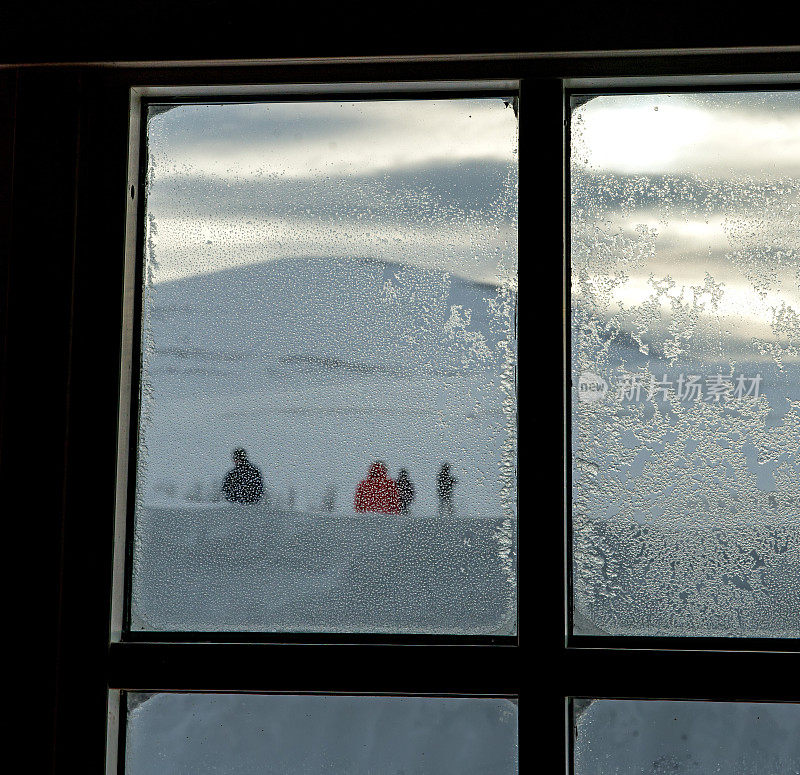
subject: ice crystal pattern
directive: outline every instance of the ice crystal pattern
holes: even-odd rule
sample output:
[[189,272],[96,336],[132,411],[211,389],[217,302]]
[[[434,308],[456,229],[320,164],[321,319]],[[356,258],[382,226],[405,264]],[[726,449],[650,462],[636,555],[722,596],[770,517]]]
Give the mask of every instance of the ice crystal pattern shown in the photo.
[[[514,112],[502,99],[151,106],[147,127],[147,168],[141,376],[131,627],[137,630],[258,631],[512,634],[516,627],[516,446],[517,124]],[[448,464],[456,484],[444,495],[437,491],[437,473]],[[368,482],[369,499],[354,497],[360,483],[382,465],[386,475]],[[404,481],[402,504],[395,482],[404,468],[413,488]],[[246,498],[237,496],[236,481],[251,482]]]
[[[574,632],[593,635],[797,637],[800,633],[800,240],[800,95],[796,92],[605,96],[578,102],[572,111],[571,204],[572,539]],[[674,386],[681,375],[705,380],[761,375],[758,396],[681,396]],[[610,387],[601,401],[577,401],[578,378],[584,371],[600,375]],[[619,386],[632,379],[643,386],[640,397],[622,396]],[[672,389],[650,392],[651,380],[673,382]]]

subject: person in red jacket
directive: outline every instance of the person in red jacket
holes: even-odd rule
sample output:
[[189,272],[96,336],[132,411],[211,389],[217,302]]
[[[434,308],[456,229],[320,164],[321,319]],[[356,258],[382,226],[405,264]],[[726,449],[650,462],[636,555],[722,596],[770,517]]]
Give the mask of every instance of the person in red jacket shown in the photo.
[[356,490],[354,504],[355,510],[359,512],[379,512],[389,514],[399,514],[401,510],[400,496],[396,483],[388,477],[388,471],[385,463],[377,460],[370,468],[368,478],[361,481]]

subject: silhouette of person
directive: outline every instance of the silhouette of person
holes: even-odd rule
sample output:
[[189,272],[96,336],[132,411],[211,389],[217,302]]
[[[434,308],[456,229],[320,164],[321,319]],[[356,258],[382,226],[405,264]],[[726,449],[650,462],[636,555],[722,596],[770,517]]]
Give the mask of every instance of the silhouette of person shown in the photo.
[[337,491],[335,486],[331,484],[326,488],[322,502],[322,510],[329,513],[333,512],[335,508],[337,496]]
[[400,500],[400,513],[407,514],[411,503],[415,498],[415,488],[409,476],[407,469],[401,468],[396,482]]
[[379,512],[387,514],[399,514],[401,507],[399,492],[396,483],[388,477],[388,471],[385,463],[377,460],[370,468],[368,478],[363,480],[358,484],[355,495],[354,504],[355,510],[359,512]]
[[239,448],[233,452],[234,467],[226,475],[222,487],[222,491],[226,500],[234,503],[251,504],[258,503],[264,493],[264,484],[260,470],[248,460],[246,450]]
[[439,516],[453,516],[453,489],[458,480],[450,474],[450,467],[448,463],[443,463],[438,474],[436,483],[437,493],[439,500]]

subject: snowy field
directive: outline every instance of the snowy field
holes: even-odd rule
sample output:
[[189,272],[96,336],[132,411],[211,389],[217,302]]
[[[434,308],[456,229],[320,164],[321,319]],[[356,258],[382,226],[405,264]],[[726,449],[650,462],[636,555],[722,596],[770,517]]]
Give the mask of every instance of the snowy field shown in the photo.
[[237,773],[241,775],[319,775],[385,775],[397,773],[420,775],[514,775],[517,771],[517,705],[509,700],[484,698],[472,699],[454,698],[249,695],[156,694],[152,696],[132,694],[129,701],[125,769],[131,775],[164,775],[168,773]]
[[[473,282],[443,272],[363,259],[284,259],[148,286],[146,291],[142,407],[134,563],[133,629],[424,632],[507,634],[515,632],[516,527],[516,472],[513,317],[515,300],[510,288]],[[405,466],[418,493],[408,516],[357,515],[352,508],[355,488],[375,460],[385,460],[392,478]],[[267,495],[257,507],[221,505],[220,486],[234,449],[241,446],[264,475]],[[453,518],[439,519],[435,478],[442,463],[449,462],[456,479]]]
[[800,704],[660,701],[596,700],[577,709],[575,723],[575,775],[711,775],[797,775],[800,771]]
[[512,634],[516,629],[515,590],[516,530],[512,520],[505,518],[443,518],[274,511],[262,506],[190,506],[167,508],[145,508],[140,512],[133,591],[134,630],[239,631]]

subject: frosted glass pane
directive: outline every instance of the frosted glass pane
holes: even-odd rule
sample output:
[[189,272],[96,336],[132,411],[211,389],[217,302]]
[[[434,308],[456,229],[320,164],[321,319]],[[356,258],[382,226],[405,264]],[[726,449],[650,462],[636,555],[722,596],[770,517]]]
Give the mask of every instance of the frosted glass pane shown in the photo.
[[516,626],[516,424],[517,124],[513,103],[499,99],[152,106],[149,110],[140,402],[131,614],[132,630],[514,634]]
[[577,700],[573,721],[574,749],[574,775],[708,775],[715,772],[730,775],[797,775],[800,771],[800,705],[792,704],[617,700]]
[[517,771],[517,705],[509,700],[483,699],[197,694],[131,694],[128,707],[125,764],[126,775],[161,775],[168,772],[207,773],[325,775],[372,775],[376,773],[414,773],[420,775],[514,775]]
[[574,633],[598,635],[798,637],[800,625],[800,227],[800,92],[777,92],[603,96],[577,100],[571,115],[571,209],[572,533]]

